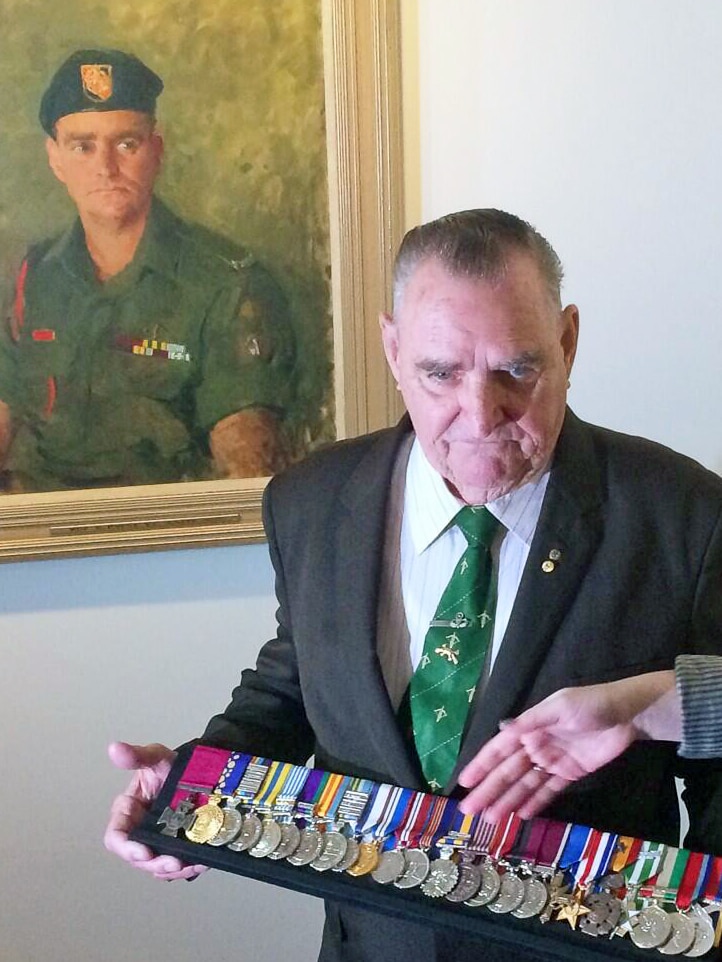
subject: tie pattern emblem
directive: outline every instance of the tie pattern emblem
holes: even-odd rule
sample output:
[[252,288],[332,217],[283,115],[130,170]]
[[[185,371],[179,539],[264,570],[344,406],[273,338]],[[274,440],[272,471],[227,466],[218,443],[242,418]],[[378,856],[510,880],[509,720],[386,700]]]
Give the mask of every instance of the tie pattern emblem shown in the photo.
[[467,506],[460,510],[452,522],[463,532],[468,545],[445,588],[425,639],[422,657],[410,683],[409,694],[414,739],[424,775],[432,791],[439,791],[448,780],[455,765],[467,716],[493,632],[496,592],[490,548],[500,524],[485,507]]

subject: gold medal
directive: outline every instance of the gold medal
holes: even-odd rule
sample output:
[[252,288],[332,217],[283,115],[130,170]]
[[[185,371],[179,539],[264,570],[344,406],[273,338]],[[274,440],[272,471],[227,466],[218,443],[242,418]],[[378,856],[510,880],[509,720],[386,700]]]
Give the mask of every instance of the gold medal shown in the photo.
[[204,843],[215,837],[222,827],[224,820],[224,813],[220,806],[222,798],[221,794],[214,793],[209,798],[207,803],[196,810],[194,820],[190,827],[184,830],[187,838],[193,842]]
[[356,877],[368,874],[375,870],[378,864],[380,858],[378,842],[362,842],[359,846],[359,853],[357,861],[349,868],[346,870],[349,875]]

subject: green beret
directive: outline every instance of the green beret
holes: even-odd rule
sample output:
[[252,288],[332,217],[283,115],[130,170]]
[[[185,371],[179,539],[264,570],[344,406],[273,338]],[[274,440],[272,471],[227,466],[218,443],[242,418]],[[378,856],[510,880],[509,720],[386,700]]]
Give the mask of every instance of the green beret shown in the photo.
[[50,136],[54,136],[54,127],[58,119],[72,113],[95,111],[133,110],[154,115],[156,100],[163,88],[163,81],[135,56],[114,49],[87,49],[74,52],[57,70],[42,98],[39,114],[40,124]]

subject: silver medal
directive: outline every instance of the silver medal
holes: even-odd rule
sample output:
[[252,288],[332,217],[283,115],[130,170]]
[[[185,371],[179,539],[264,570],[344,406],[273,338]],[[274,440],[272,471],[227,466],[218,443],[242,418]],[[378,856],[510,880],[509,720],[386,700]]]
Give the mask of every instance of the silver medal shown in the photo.
[[494,900],[497,896],[501,887],[501,877],[494,867],[490,862],[485,862],[480,866],[481,880],[481,884],[479,890],[476,895],[466,901],[466,905],[473,908],[485,906]]
[[310,863],[311,867],[318,871],[327,871],[335,867],[343,860],[347,847],[347,839],[340,832],[334,831],[330,831],[323,834],[322,848],[320,854]]
[[359,842],[354,837],[346,838],[346,851],[340,863],[332,867],[332,871],[340,873],[345,871],[355,864],[359,856]]
[[404,873],[406,866],[406,860],[403,850],[396,849],[385,852],[381,854],[377,867],[372,871],[371,876],[378,884],[386,885],[396,881]]
[[248,813],[243,819],[241,831],[235,840],[229,843],[227,847],[231,850],[236,851],[246,851],[255,845],[260,839],[263,829],[261,820],[254,813]]
[[671,937],[662,945],[658,947],[659,953],[667,955],[681,955],[688,951],[692,946],[695,940],[695,923],[688,915],[678,912],[673,912],[669,917],[672,927]]
[[513,909],[511,914],[517,918],[530,918],[539,915],[545,907],[548,899],[548,892],[546,887],[542,881],[535,877],[528,877],[523,879],[524,887],[524,897],[522,902],[517,908]]
[[695,904],[690,911],[690,917],[693,921],[695,926],[695,936],[694,941],[690,949],[684,953],[686,957],[700,957],[706,954],[714,945],[715,932],[713,924],[709,915],[700,906]]
[[406,852],[406,867],[403,873],[394,883],[395,887],[403,889],[408,889],[416,887],[422,884],[426,879],[429,873],[431,866],[430,860],[426,852],[420,849],[408,849]]
[[278,847],[282,838],[281,826],[274,819],[266,818],[262,824],[262,833],[260,838],[256,845],[248,849],[248,854],[253,857],[258,858],[266,857]]
[[640,948],[656,948],[664,944],[672,934],[672,926],[668,914],[657,905],[651,905],[641,910],[633,920],[630,935],[632,942]]
[[281,839],[280,843],[276,849],[268,855],[269,859],[276,860],[284,859],[295,852],[300,842],[300,831],[293,821],[281,824]]
[[452,890],[458,881],[459,871],[457,864],[448,858],[439,858],[432,863],[429,874],[421,886],[421,891],[430,898],[439,898],[444,896]]
[[445,896],[446,900],[455,903],[466,902],[477,894],[481,885],[481,867],[471,862],[465,861],[460,866],[459,879],[454,889]]
[[298,866],[308,865],[320,854],[323,843],[322,835],[314,829],[306,828],[301,831],[299,844],[295,852],[287,857],[287,861],[291,864]]
[[491,911],[497,914],[505,914],[510,913],[519,907],[522,903],[524,899],[525,891],[524,883],[522,879],[511,872],[505,872],[501,878],[501,884],[498,896],[492,902],[488,903],[487,908]]

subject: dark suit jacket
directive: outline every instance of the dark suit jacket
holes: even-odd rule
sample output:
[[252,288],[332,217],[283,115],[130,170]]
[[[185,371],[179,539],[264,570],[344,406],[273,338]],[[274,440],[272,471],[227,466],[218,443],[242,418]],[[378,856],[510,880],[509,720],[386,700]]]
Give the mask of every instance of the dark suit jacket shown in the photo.
[[[587,425],[568,411],[556,452],[542,512],[504,641],[483,696],[473,705],[459,760],[460,768],[497,729],[499,720],[516,714],[561,687],[602,682],[646,671],[671,668],[678,652],[722,653],[722,480],[699,465],[656,444]],[[264,512],[279,601],[277,637],[262,648],[255,671],[247,670],[225,713],[211,720],[205,736],[229,747],[253,748],[266,756],[302,761],[315,752],[317,766],[421,789],[417,765],[402,736],[381,675],[375,644],[378,590],[389,481],[399,443],[411,426],[405,418],[397,428],[335,445],[272,480],[265,495]],[[670,744],[633,745],[619,760],[572,787],[547,814],[566,820],[676,844],[679,836],[679,817],[673,775],[684,775],[691,826],[687,847],[722,853],[722,768],[715,763],[681,761]],[[426,931],[331,907],[324,944],[323,959],[396,959],[411,938],[423,946],[419,959],[467,958],[460,944],[439,948],[445,938]],[[541,570],[553,547],[562,553],[552,573]],[[494,958],[485,944],[484,959]]]

